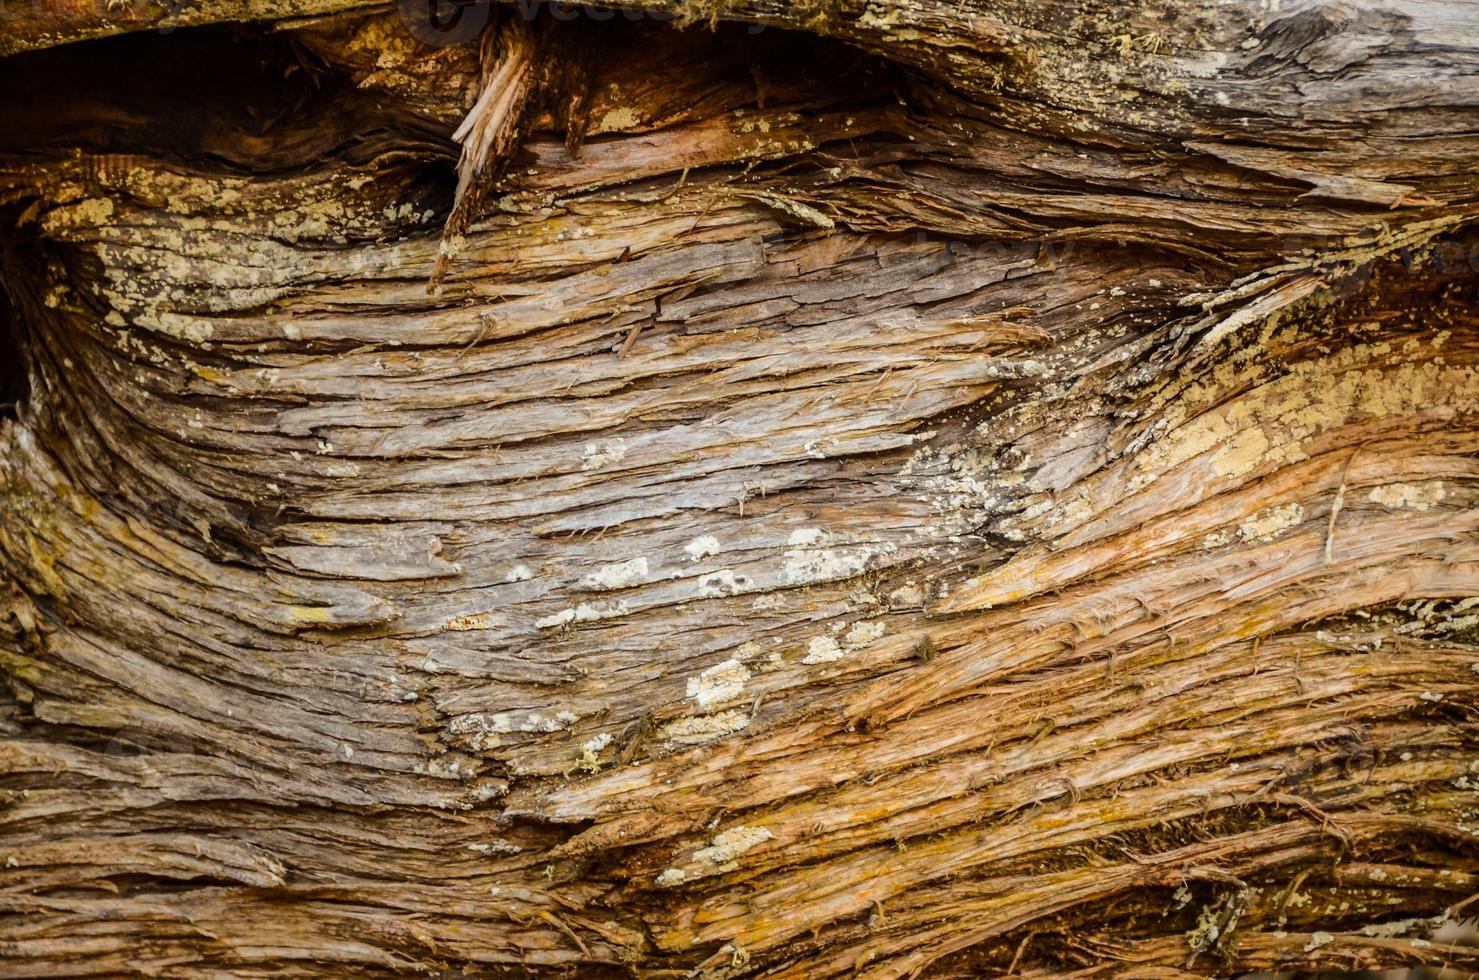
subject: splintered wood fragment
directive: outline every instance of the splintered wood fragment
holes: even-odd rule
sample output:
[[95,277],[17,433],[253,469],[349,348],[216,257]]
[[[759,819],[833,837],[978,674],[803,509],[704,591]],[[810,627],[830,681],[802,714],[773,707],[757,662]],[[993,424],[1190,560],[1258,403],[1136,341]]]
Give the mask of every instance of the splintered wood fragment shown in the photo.
[[492,315],[482,311],[478,314],[479,324],[479,329],[470,342],[460,350],[454,361],[459,361],[472,349],[483,341],[491,328],[494,319]]
[[640,320],[632,326],[618,352],[618,358],[625,358],[632,349],[644,327],[648,324],[652,322],[652,317],[647,319]]
[[528,110],[537,88],[536,45],[530,21],[514,12],[493,22],[482,34],[479,51],[483,74],[479,97],[452,136],[461,146],[453,204],[443,228],[429,286],[432,290],[444,280],[449,262],[461,251],[462,237],[490,184],[499,178],[522,135]]
[[555,927],[562,933],[571,940],[584,956],[590,957],[590,950],[570,926],[565,923],[560,917],[547,910],[541,909],[537,914],[544,920]]
[[659,202],[666,202],[670,200],[680,192],[686,184],[690,168],[684,167],[672,189],[659,199]]
[[1355,447],[1351,452],[1344,465],[1337,490],[1333,499],[1329,513],[1324,548],[1324,562],[1329,565],[1333,560],[1333,551],[1336,523],[1344,504],[1347,487],[1347,482],[1351,467],[1365,444],[1364,442]]
[[833,230],[836,226],[836,221],[810,205],[786,196],[774,193],[751,191],[733,191],[736,196],[753,199],[805,225],[825,230]]

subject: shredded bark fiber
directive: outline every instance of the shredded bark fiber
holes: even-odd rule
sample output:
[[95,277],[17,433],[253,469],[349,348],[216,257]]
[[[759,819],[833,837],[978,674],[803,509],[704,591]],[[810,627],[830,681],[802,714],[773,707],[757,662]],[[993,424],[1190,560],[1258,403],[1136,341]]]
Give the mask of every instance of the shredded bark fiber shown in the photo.
[[833,2],[637,2],[629,11],[468,6],[470,33],[438,47],[400,10],[349,0],[202,0],[179,8],[137,1],[14,10],[0,45],[0,333],[17,369],[0,373],[0,971],[9,976],[240,976],[1165,977],[1427,966],[1479,971],[1479,951],[1442,939],[1479,896],[1479,230],[1479,19],[1472,4]]

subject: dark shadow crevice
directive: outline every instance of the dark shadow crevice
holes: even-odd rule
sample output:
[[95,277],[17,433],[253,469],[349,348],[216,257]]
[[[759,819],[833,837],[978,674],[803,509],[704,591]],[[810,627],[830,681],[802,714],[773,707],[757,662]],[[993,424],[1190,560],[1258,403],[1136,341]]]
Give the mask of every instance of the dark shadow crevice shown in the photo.
[[30,387],[29,374],[23,350],[22,337],[23,325],[6,283],[0,279],[0,418],[15,418],[29,396]]
[[0,154],[25,158],[78,152],[151,158],[199,172],[269,174],[314,169],[332,157],[358,162],[394,146],[445,154],[449,148],[442,135],[408,113],[357,93],[353,80],[318,63],[286,34],[244,27],[200,27],[168,33],[146,32],[102,39],[0,59],[0,103],[7,107],[6,127],[0,133]]

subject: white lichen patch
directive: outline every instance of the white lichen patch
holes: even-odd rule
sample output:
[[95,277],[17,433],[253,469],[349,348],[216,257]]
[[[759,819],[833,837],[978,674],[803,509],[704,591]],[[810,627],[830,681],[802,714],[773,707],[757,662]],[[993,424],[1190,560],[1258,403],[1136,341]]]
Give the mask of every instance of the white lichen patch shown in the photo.
[[711,707],[733,699],[740,695],[751,676],[749,670],[737,659],[729,659],[705,670],[696,677],[689,678],[687,682],[687,696],[693,698],[700,710],[707,710]]
[[445,629],[452,631],[482,631],[495,629],[506,625],[501,618],[490,612],[481,612],[453,617],[446,622]]
[[605,112],[597,125],[597,133],[618,132],[636,127],[640,123],[640,119],[632,107],[620,106]]
[[801,585],[835,581],[855,576],[866,570],[869,560],[881,551],[872,547],[832,548],[832,534],[817,528],[801,528],[791,534],[788,542],[790,549],[785,552],[782,575],[787,585]]
[[849,628],[842,641],[845,646],[856,649],[883,637],[885,630],[885,625],[879,621],[873,620],[856,622]]
[[628,612],[628,606],[625,600],[617,603],[603,605],[583,603],[536,620],[535,627],[539,629],[553,629],[579,623],[597,621],[622,616]]
[[[1381,923],[1368,924],[1361,927],[1360,932],[1366,936],[1382,938],[1408,937],[1417,932],[1431,932],[1445,924],[1448,918],[1447,913],[1429,918],[1410,918]],[[1413,939],[1414,944],[1425,943],[1423,939]]]
[[51,233],[56,233],[68,228],[87,228],[100,227],[112,217],[114,210],[113,200],[102,197],[85,198],[74,204],[52,208],[46,215],[42,222],[43,229]]
[[608,591],[626,588],[645,580],[649,572],[649,565],[646,556],[639,556],[625,561],[604,565],[583,578],[581,584],[583,588],[591,590]]
[[1042,376],[1046,371],[1046,366],[1043,362],[1033,359],[1014,360],[1010,359],[993,359],[983,363],[982,372],[985,377],[993,379],[1016,379]]
[[1330,933],[1322,931],[1318,931],[1311,934],[1310,940],[1303,948],[1303,952],[1310,952],[1334,942],[1335,937]]
[[686,880],[687,876],[686,872],[680,868],[667,868],[655,878],[655,883],[658,887],[667,888],[674,887],[682,883]]
[[469,760],[455,756],[451,756],[416,762],[413,769],[416,773],[442,779],[455,780],[468,780],[476,776],[479,766]]
[[518,845],[501,838],[496,838],[491,841],[467,844],[467,849],[488,856],[516,854],[522,851],[522,847]]
[[740,709],[729,709],[702,715],[683,717],[664,724],[657,732],[657,737],[664,742],[680,745],[699,745],[744,730],[750,723],[751,719],[748,713]]
[[582,744],[581,749],[575,763],[575,769],[588,773],[596,773],[602,770],[603,764],[599,754],[612,742],[612,736],[608,733],[601,733]]
[[1393,483],[1373,488],[1367,495],[1368,500],[1390,509],[1410,509],[1420,511],[1426,511],[1446,498],[1447,492],[1441,480],[1429,483],[1416,484],[1408,483]]
[[584,472],[594,470],[621,462],[626,457],[627,449],[623,439],[617,438],[585,444],[581,468]]
[[1218,906],[1206,906],[1200,911],[1197,923],[1187,934],[1188,946],[1195,951],[1201,951],[1213,945],[1221,934],[1221,925]]
[[719,554],[722,549],[717,538],[712,535],[705,535],[695,538],[686,544],[683,549],[689,560],[696,562],[706,557]]
[[720,833],[713,838],[709,846],[695,851],[693,856],[695,861],[712,865],[721,868],[734,862],[737,858],[763,842],[774,839],[774,834],[766,828],[740,825]]
[[1260,889],[1243,887],[1202,908],[1195,927],[1186,934],[1189,947],[1195,954],[1214,948],[1227,941],[1236,929],[1239,921],[1251,902],[1259,895]]
[[565,729],[578,720],[578,716],[571,711],[554,711],[529,709],[490,713],[473,713],[457,716],[450,721],[448,728],[451,733],[461,735],[482,735],[512,733],[551,733]]
[[979,525],[983,514],[993,512],[1001,503],[1006,484],[1020,478],[1020,474],[1013,474],[1004,481],[991,450],[980,447],[952,451],[953,447],[939,449],[926,445],[915,452],[897,474],[924,492],[919,499],[932,505],[935,513],[933,520],[918,529],[917,533],[933,538],[947,538],[969,532]]
[[186,316],[148,309],[135,313],[133,323],[141,327],[199,346],[210,340],[214,333],[214,325],[203,318]]
[[515,583],[530,580],[533,576],[532,572],[526,565],[521,564],[514,566],[505,576],[504,583]]
[[1265,508],[1257,512],[1246,521],[1239,525],[1237,532],[1239,537],[1243,542],[1264,541],[1273,540],[1285,531],[1302,523],[1305,516],[1304,508],[1296,502]]
[[917,584],[907,583],[902,586],[891,591],[887,597],[889,607],[895,609],[914,608],[922,606],[925,600],[924,591]]
[[843,650],[835,639],[829,636],[819,636],[813,638],[808,645],[808,652],[802,662],[809,665],[827,663],[841,659],[844,655]]
[[1271,448],[1265,432],[1255,428],[1248,428],[1237,432],[1220,447],[1211,458],[1212,468],[1217,475],[1224,477],[1237,477],[1250,473],[1258,467],[1269,454]]
[[698,588],[701,595],[706,598],[732,596],[753,590],[755,582],[748,576],[736,573],[731,569],[720,569],[722,570],[699,577]]

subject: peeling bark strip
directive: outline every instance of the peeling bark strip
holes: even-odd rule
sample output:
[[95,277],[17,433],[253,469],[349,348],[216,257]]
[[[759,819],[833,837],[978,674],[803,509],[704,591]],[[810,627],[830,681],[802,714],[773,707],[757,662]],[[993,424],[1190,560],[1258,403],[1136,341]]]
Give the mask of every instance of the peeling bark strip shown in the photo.
[[178,8],[135,3],[11,9],[0,62],[3,330],[26,370],[4,384],[0,417],[0,827],[0,969],[8,976],[155,975],[1020,976],[1175,976],[1432,964],[1479,970],[1479,954],[1447,938],[1478,895],[1479,366],[1479,19],[1469,3],[1093,4],[642,2],[631,11],[485,9],[487,33],[434,47],[393,12],[347,0],[208,0]]

